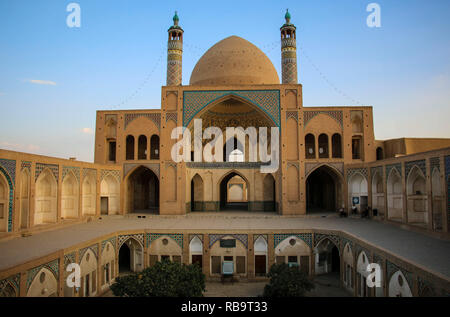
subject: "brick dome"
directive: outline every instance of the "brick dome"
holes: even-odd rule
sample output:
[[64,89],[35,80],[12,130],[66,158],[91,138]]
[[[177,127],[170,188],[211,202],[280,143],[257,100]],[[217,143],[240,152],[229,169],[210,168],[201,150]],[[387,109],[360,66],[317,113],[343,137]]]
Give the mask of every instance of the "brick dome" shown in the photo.
[[231,36],[217,43],[208,50],[200,59],[195,66],[190,79],[190,85],[205,85],[209,86],[230,85],[250,85],[273,84],[279,84],[279,78],[276,70],[269,58],[256,46],[244,39],[236,36]]

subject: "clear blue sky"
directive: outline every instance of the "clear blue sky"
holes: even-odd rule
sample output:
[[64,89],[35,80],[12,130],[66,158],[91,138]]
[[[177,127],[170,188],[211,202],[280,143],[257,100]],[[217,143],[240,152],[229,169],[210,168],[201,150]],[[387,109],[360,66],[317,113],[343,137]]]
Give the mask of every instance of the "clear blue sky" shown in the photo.
[[[160,107],[161,86],[165,84],[167,32],[176,9],[184,31],[183,84],[188,84],[191,71],[199,58],[213,44],[230,35],[239,35],[259,47],[269,56],[280,75],[280,57],[279,28],[283,24],[286,7],[291,13],[293,22],[297,27],[297,46],[303,49],[298,52],[299,82],[303,84],[304,106],[373,105],[376,139],[403,137],[450,137],[450,0],[369,1],[355,0],[280,1],[160,1],[138,0],[123,1],[89,0],[68,1],[62,0],[0,0],[0,148],[92,161],[94,148],[95,111],[102,109],[140,109]],[[66,6],[73,1],[81,6],[81,28],[68,28],[66,24]],[[381,28],[368,28],[366,6],[375,1],[381,6]]]

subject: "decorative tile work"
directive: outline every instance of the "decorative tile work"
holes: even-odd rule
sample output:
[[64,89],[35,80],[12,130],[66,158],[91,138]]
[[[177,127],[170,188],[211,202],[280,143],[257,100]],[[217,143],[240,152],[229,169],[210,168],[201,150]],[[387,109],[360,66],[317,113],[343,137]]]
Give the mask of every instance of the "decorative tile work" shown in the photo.
[[372,262],[371,258],[371,254],[369,250],[365,248],[358,244],[355,244],[355,250],[356,258],[357,260],[361,252],[364,252],[367,257],[370,263],[371,262]]
[[425,178],[426,176],[426,169],[425,160],[419,160],[415,161],[405,162],[405,178],[406,180],[409,174],[409,173],[414,166],[417,166],[422,172]]
[[28,271],[27,274],[27,280],[26,284],[27,290],[27,292],[29,288],[37,273],[43,268],[45,268],[51,271],[56,279],[57,281],[59,278],[59,259],[56,259],[48,263],[44,264],[43,264]]
[[59,166],[55,164],[50,164],[36,163],[35,174],[35,181],[37,180],[39,176],[45,168],[48,168],[53,174],[57,184],[59,180],[58,174],[59,176]]
[[166,113],[166,122],[170,120],[172,120],[176,125],[177,123],[177,118],[178,116],[176,112],[170,112]]
[[209,248],[211,248],[214,244],[216,242],[222,238],[227,236],[231,236],[244,244],[247,249],[248,247],[248,235],[246,234],[210,234],[209,237]]
[[368,172],[367,168],[350,168],[348,169],[347,170],[347,180],[349,180],[354,174],[359,173],[363,175],[367,180],[368,176]]
[[172,238],[183,250],[183,234],[173,234],[153,233],[148,233],[146,237],[146,247],[148,248],[151,244],[154,241],[158,239],[163,236],[166,236]]
[[134,120],[141,117],[144,117],[152,121],[157,127],[160,131],[161,119],[161,114],[159,113],[132,113],[130,114],[125,114],[125,118],[124,129],[126,129],[129,124]]
[[373,255],[373,262],[376,263],[377,263],[383,266],[383,258],[375,253]]
[[14,288],[16,296],[17,297],[19,296],[20,292],[20,273],[18,273],[0,281],[0,292],[1,294],[4,289],[4,288],[10,285]]
[[327,115],[334,119],[340,124],[341,128],[343,127],[343,115],[342,111],[305,111],[303,112],[304,116],[304,128],[308,124],[310,120],[314,118],[316,115],[323,114]]
[[116,237],[112,237],[112,238],[102,241],[101,246],[101,251],[103,254],[103,251],[107,243],[110,242],[112,245],[115,251],[116,249]]
[[120,248],[124,242],[125,242],[130,238],[132,238],[141,243],[142,246],[144,246],[144,234],[131,234],[129,235],[119,235],[118,240],[119,241],[118,250],[120,250]]
[[247,91],[233,90],[231,91],[187,91],[183,92],[183,126],[187,127],[197,113],[210,104],[217,100],[226,96],[237,96],[246,100],[257,106],[269,116],[278,127],[280,126],[280,90],[253,90]]
[[3,166],[0,166],[0,173],[2,173],[5,177],[8,183],[9,188],[8,199],[9,200],[8,207],[8,227],[7,231],[10,232],[12,231],[13,222],[14,192],[14,184],[12,179],[11,178],[9,173],[5,170]]
[[386,181],[388,177],[391,171],[391,170],[395,168],[400,176],[401,178],[402,174],[402,170],[401,165],[400,163],[396,163],[398,164],[394,164],[386,165]]
[[438,157],[432,157],[434,158],[430,158],[430,168],[432,174],[433,172],[433,171],[436,167],[439,172],[440,172],[440,158]]
[[16,168],[16,162],[15,160],[1,159],[0,160],[0,166],[3,167],[4,170],[7,171],[12,180],[12,183],[15,184]]
[[203,169],[258,169],[262,166],[269,165],[269,163],[253,162],[186,162],[186,167],[190,168]]
[[194,237],[198,237],[202,242],[203,244],[203,234],[189,234],[189,242],[191,242]]
[[92,174],[93,174],[96,180],[97,175],[97,171],[96,169],[88,168],[83,168],[82,173],[83,181],[85,177],[86,178],[87,175]]
[[[423,297],[436,296],[436,293],[432,284],[432,283],[429,282],[425,280],[420,277],[418,277],[418,295],[419,297]],[[427,291],[428,289],[428,293]]]
[[391,278],[394,273],[400,270],[407,280],[409,286],[411,289],[413,285],[412,282],[412,273],[400,267],[394,263],[393,263],[388,260],[386,261],[387,265],[387,284],[389,284]]
[[340,237],[336,235],[328,234],[320,234],[316,233],[315,235],[314,233],[314,247],[317,247],[319,243],[325,239],[328,239],[333,242],[338,249],[340,249]]
[[254,234],[253,237],[254,244],[255,242],[259,237],[263,237],[263,238],[266,242],[268,245],[268,235],[266,234]]
[[31,172],[31,167],[32,163],[28,161],[22,161],[21,164],[21,170],[26,169],[30,170],[28,171]]
[[94,245],[87,247],[84,248],[79,250],[79,262],[81,263],[82,260],[85,253],[90,249],[95,255],[98,260],[98,244],[94,244]]
[[116,180],[120,182],[120,171],[118,170],[101,170],[101,177],[100,181],[102,181],[107,175],[111,175],[116,178]]
[[78,167],[73,167],[63,166],[62,173],[62,179],[63,181],[65,177],[68,173],[73,172],[79,183],[80,181],[80,168]]
[[288,118],[293,118],[294,120],[298,122],[298,112],[296,111],[287,111],[286,114],[286,120],[290,119]]
[[279,244],[286,239],[292,236],[297,237],[302,240],[310,247],[312,247],[312,234],[310,233],[303,233],[299,234],[274,234],[274,247],[275,249],[278,245]]
[[353,252],[353,248],[354,244],[352,240],[347,239],[343,237],[342,238],[342,248],[345,248],[346,245],[349,244]]
[[71,252],[73,253],[65,254],[64,257],[64,269],[66,269],[69,264],[77,262],[76,261],[76,252]]
[[374,175],[378,172],[381,177],[383,176],[383,167],[381,166],[377,166],[379,167],[371,167],[371,173],[372,179]]

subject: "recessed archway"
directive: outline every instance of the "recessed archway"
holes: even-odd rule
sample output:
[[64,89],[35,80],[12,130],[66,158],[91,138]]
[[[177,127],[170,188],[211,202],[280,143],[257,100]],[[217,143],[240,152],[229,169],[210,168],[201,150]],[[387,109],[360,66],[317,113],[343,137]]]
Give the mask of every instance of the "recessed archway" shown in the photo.
[[248,183],[246,179],[241,175],[236,172],[231,172],[221,179],[220,186],[220,210],[248,210]]
[[316,255],[315,262],[315,274],[317,275],[330,273],[339,274],[340,272],[340,253],[337,245],[331,240],[327,238],[323,238],[317,245],[315,255]]
[[156,174],[150,169],[144,166],[139,166],[128,176],[127,183],[127,212],[130,213],[136,212],[143,213],[159,213],[159,180]]
[[203,211],[204,191],[203,180],[201,176],[197,174],[192,178],[191,183],[191,211]]
[[342,178],[334,169],[326,165],[322,165],[313,171],[307,176],[306,185],[306,201],[307,213],[320,212],[335,212],[342,204]]
[[143,249],[142,245],[133,238],[128,238],[120,247],[118,256],[119,260],[119,274],[134,272],[140,272],[143,268]]

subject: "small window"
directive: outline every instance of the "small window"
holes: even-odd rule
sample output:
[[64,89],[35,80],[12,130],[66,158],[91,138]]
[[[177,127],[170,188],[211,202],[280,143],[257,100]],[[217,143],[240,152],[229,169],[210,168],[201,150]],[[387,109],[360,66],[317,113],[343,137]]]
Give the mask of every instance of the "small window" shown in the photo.
[[211,270],[212,274],[221,274],[221,257],[219,256],[212,256],[211,259]]
[[298,263],[297,260],[297,256],[288,256],[288,261],[289,265],[291,263]]
[[116,143],[115,141],[113,142],[109,142],[109,161],[114,162],[116,161]]
[[245,266],[245,256],[237,256],[236,259],[236,270],[237,274],[245,274],[246,271]]
[[294,239],[290,239],[289,243],[292,247],[293,246],[296,244],[296,240]]

